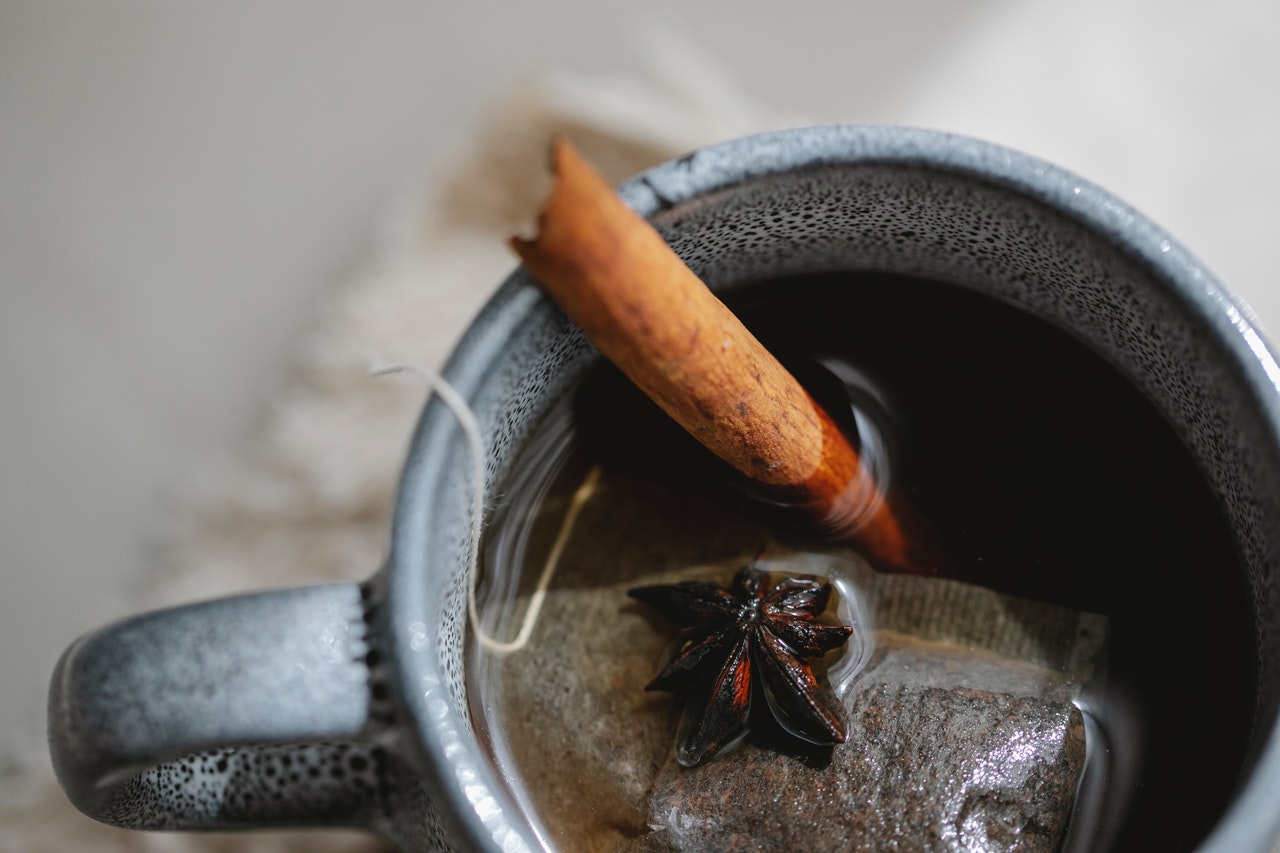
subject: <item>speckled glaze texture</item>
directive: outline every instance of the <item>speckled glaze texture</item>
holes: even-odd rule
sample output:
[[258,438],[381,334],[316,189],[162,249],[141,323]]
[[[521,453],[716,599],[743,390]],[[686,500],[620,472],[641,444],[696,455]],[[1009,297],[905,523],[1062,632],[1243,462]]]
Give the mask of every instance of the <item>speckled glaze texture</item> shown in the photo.
[[[333,585],[234,598],[136,617],[80,639],[61,659],[52,681],[49,728],[55,768],[69,797],[84,811],[109,823],[167,829],[298,824],[325,813],[341,824],[366,824],[379,792],[376,780],[386,759],[375,745],[353,741],[371,726],[367,636],[359,587]],[[304,746],[278,746],[298,740],[312,741]]]
[[[697,273],[718,291],[790,273],[867,270],[920,275],[993,296],[1063,328],[1110,361],[1152,400],[1186,443],[1221,499],[1249,575],[1257,624],[1259,683],[1253,767],[1234,804],[1202,849],[1217,851],[1269,851],[1280,832],[1280,746],[1272,735],[1280,702],[1280,627],[1276,610],[1280,563],[1280,370],[1246,307],[1233,299],[1168,235],[1105,192],[1064,171],[987,143],[931,132],[887,127],[837,126],[773,133],[719,145],[654,168],[624,185],[623,198],[651,220]],[[515,851],[537,847],[474,738],[465,695],[463,667],[471,489],[469,450],[448,408],[433,400],[424,413],[406,463],[387,570],[367,586],[347,653],[359,661],[334,673],[353,692],[339,703],[351,716],[312,721],[311,747],[279,747],[281,733],[266,730],[260,689],[251,689],[245,726],[223,733],[197,718],[211,752],[132,774],[113,790],[110,815],[91,797],[76,800],[86,811],[128,825],[183,825],[183,815],[207,816],[233,763],[254,796],[275,798],[270,810],[239,800],[244,824],[286,813],[292,822],[365,823],[409,849]],[[445,375],[473,405],[487,443],[488,486],[501,482],[542,417],[583,377],[596,352],[519,270],[485,308],[455,351]],[[76,725],[59,719],[55,729],[90,739],[108,708],[98,701]],[[337,794],[304,780],[313,765],[350,776]],[[63,784],[91,786],[92,771],[64,766]],[[341,804],[328,821],[308,797]],[[76,672],[74,647],[60,673]],[[289,770],[289,784],[261,786]],[[269,744],[249,751],[223,751],[246,743]],[[284,701],[301,707],[306,690]],[[194,631],[193,623],[156,631]],[[189,714],[199,703],[174,701]],[[906,335],[911,317],[898,317]]]

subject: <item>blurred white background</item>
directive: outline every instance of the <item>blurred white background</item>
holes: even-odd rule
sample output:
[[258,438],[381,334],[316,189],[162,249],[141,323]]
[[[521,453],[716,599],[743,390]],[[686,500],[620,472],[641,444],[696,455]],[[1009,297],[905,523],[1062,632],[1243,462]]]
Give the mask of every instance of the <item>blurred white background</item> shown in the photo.
[[498,2],[191,2],[2,0],[0,8],[0,395],[0,751],[7,762],[43,740],[41,717],[47,676],[60,649],[82,631],[128,612],[166,506],[191,469],[235,447],[263,420],[304,332],[314,325],[327,298],[374,255],[383,215],[412,174],[464,142],[478,113],[524,76],[559,68],[587,74],[632,73],[643,65],[656,33],[677,33],[702,50],[747,97],[771,112],[805,120],[907,123],[973,134],[1044,157],[1112,190],[1174,233],[1272,326],[1280,330],[1280,291],[1272,284],[1280,192],[1280,5],[1271,0],[1044,4],[998,0],[776,2],[652,0],[640,4],[577,0],[546,4]]

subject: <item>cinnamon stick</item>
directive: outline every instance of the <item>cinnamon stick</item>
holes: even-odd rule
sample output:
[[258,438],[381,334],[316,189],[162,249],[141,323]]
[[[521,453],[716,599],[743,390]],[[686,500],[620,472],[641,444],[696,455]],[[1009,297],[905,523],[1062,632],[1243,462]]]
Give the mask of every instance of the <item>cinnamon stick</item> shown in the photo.
[[554,186],[539,215],[537,236],[530,240],[512,237],[511,245],[527,268],[592,342],[642,390],[702,444],[755,483],[770,500],[798,508],[825,532],[854,541],[881,568],[911,569],[911,550],[901,525],[854,448],[835,422],[673,251],[651,225],[625,205],[608,184],[568,141],[556,138],[551,153]]

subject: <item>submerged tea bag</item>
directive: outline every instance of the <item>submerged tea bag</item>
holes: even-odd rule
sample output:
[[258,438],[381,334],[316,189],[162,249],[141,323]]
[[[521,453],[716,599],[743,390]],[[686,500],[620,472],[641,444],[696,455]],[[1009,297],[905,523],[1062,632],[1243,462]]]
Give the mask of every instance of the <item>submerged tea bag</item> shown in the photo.
[[[673,746],[680,706],[667,695],[644,692],[674,630],[624,596],[636,577],[662,583],[694,578],[726,581],[750,555],[708,562],[699,556],[726,552],[760,534],[746,519],[719,514],[687,492],[675,499],[690,516],[708,523],[666,527],[661,538],[636,536],[645,505],[662,497],[658,487],[634,483],[608,491],[582,512],[527,647],[491,664],[493,684],[483,713],[495,758],[521,783],[515,793],[555,849],[673,851],[781,849],[882,849],[884,839],[909,839],[911,850],[1057,850],[1066,830],[1085,759],[1083,718],[1072,701],[1091,680],[1105,647],[1107,623],[1103,617],[1013,597],[961,582],[876,574],[854,551],[794,551],[770,541],[761,569],[837,578],[842,619],[858,622],[863,645],[851,647],[856,672],[837,675],[850,732],[847,742],[818,753],[768,732],[754,732],[732,750],[691,770],[676,763]],[[519,596],[509,611],[518,616],[528,599]]]
[[848,573],[852,563],[878,625],[869,662],[843,695],[849,722],[849,740],[826,753],[814,753],[751,739],[709,766],[686,773],[671,761],[661,771],[648,800],[650,834],[630,850],[722,851],[768,849],[882,849],[895,838],[914,850],[1058,850],[1064,836],[1085,760],[1084,720],[1071,700],[1094,676],[1094,665],[1105,641],[1105,618],[1015,598],[954,581],[884,576],[858,570],[856,556],[846,553],[776,561],[788,571],[819,571],[826,576]]

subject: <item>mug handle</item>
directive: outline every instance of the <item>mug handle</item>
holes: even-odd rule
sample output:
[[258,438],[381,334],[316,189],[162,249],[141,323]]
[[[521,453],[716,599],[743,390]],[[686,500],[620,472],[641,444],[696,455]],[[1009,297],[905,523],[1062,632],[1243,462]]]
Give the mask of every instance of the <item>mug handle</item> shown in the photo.
[[367,619],[373,607],[368,586],[344,583],[257,593],[158,611],[124,620],[81,637],[63,655],[55,669],[50,690],[48,725],[52,762],[60,784],[78,809],[101,822],[137,829],[224,829],[319,825],[369,828],[378,822],[387,755],[371,738],[387,716],[379,709],[386,694],[372,676],[379,655],[370,645]]

